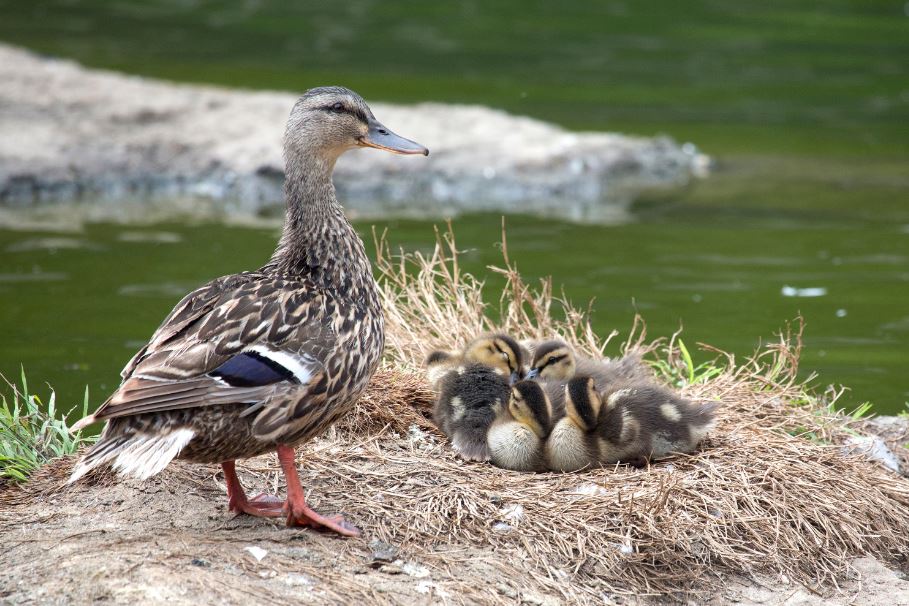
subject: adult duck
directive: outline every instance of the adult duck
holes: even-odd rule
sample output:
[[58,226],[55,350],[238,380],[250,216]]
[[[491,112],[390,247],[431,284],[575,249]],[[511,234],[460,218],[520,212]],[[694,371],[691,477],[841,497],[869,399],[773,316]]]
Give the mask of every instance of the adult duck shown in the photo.
[[[108,422],[99,440],[74,468],[70,483],[101,464],[109,463],[120,473],[146,478],[161,471],[175,458],[223,465],[231,511],[266,517],[286,516],[288,526],[323,527],[351,537],[360,531],[340,516],[323,516],[308,508],[295,464],[294,447],[319,434],[352,408],[376,369],[384,347],[383,316],[376,285],[363,245],[338,203],[331,177],[338,156],[356,147],[372,147],[396,153],[429,155],[427,149],[384,128],[358,94],[341,87],[320,87],[308,91],[295,103],[286,126],[284,141],[286,215],[282,236],[272,257],[261,269],[218,278],[185,296],[121,373],[124,382],[96,412],[76,423],[74,430],[102,420]],[[235,472],[234,459],[253,457],[275,449],[287,483],[287,500],[263,495],[248,499]]]

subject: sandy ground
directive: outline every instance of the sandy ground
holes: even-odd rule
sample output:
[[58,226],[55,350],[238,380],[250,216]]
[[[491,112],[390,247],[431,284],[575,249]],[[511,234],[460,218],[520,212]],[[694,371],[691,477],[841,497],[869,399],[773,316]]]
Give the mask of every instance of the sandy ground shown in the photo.
[[[364,531],[363,538],[343,539],[314,531],[286,528],[278,522],[229,514],[219,467],[176,463],[150,481],[112,481],[110,477],[60,488],[72,461],[65,459],[41,470],[28,486],[0,488],[0,540],[4,560],[0,572],[0,601],[5,604],[160,604],[246,604],[263,601],[273,604],[315,603],[320,604],[363,603],[373,604],[500,603],[546,605],[564,603],[561,596],[538,593],[527,580],[502,577],[497,568],[498,559],[506,556],[489,547],[439,543],[434,548],[439,557],[417,557],[372,535],[370,527],[354,516]],[[851,574],[836,588],[820,588],[820,594],[781,578],[719,576],[716,591],[686,596],[682,604],[794,605],[849,604],[888,605],[909,604],[909,582],[904,574],[889,569],[871,557],[853,560]],[[308,487],[314,507],[325,512],[349,509],[330,475],[308,470],[305,457],[299,461],[304,484]],[[274,459],[263,456],[241,468],[241,477],[251,493],[281,489]],[[618,595],[603,595],[604,603],[669,603]],[[472,579],[471,590],[464,592],[464,579]]]
[[[199,213],[198,200],[218,201],[208,212],[242,214],[283,206],[281,142],[285,121],[297,95],[289,93],[244,91],[175,84],[85,68],[73,62],[40,56],[0,43],[0,205],[30,207],[40,202],[118,200],[97,211],[107,219],[112,212],[130,218],[123,201],[135,198],[146,213],[153,200],[189,197],[194,201],[186,206]],[[571,133],[551,124],[479,106],[431,104],[404,106],[375,102],[371,105],[378,119],[394,131],[425,144],[432,152],[428,158],[402,158],[369,150],[352,151],[339,161],[335,181],[349,211],[363,215],[438,215],[477,210],[540,212],[574,219],[603,220],[621,217],[632,200],[647,191],[685,188],[709,161],[690,144],[680,145],[666,138],[639,138],[607,133]]]

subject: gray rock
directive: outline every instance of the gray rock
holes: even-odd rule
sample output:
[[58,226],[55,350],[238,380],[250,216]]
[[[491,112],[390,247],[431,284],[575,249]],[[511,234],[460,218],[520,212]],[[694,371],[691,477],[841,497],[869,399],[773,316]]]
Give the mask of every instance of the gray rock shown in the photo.
[[860,454],[871,460],[881,464],[895,472],[899,473],[900,469],[899,462],[893,453],[879,436],[853,436],[848,439],[843,447],[845,453],[850,454]]
[[[0,206],[34,208],[79,199],[100,206],[88,212],[108,220],[148,219],[148,209],[161,200],[193,214],[255,215],[283,209],[281,139],[294,94],[241,91],[175,84],[85,68],[71,61],[44,58],[16,47],[0,45]],[[431,148],[429,158],[402,158],[369,150],[357,150],[339,160],[335,182],[350,214],[357,216],[442,216],[467,211],[528,212],[586,221],[622,220],[631,202],[646,191],[682,189],[707,170],[709,160],[690,143],[681,146],[666,137],[647,139],[608,133],[574,133],[544,122],[483,107],[429,103],[406,107],[372,102],[374,114],[390,128]]]

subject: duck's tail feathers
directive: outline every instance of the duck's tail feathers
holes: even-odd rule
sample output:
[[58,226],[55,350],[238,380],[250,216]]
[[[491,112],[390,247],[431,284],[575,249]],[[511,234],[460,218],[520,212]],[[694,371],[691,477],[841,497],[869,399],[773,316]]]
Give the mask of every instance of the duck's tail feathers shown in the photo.
[[186,428],[180,428],[162,435],[152,435],[140,433],[106,439],[102,438],[79,462],[74,468],[67,483],[73,483],[90,471],[106,463],[112,462],[113,469],[122,475],[130,475],[144,480],[160,472],[176,457],[195,435],[193,430]]

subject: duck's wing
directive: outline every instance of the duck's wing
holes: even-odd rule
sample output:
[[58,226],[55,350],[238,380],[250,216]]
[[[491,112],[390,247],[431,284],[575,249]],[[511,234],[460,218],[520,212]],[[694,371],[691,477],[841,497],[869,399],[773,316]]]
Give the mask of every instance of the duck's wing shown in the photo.
[[314,285],[298,281],[247,273],[218,279],[187,295],[175,308],[146,345],[130,362],[123,372],[124,380],[116,392],[91,416],[79,422],[75,427],[110,418],[230,403],[247,403],[272,425],[277,418],[293,417],[294,410],[277,410],[277,393],[289,387],[303,388],[287,407],[292,409],[309,390],[311,399],[324,400],[327,382],[323,362],[336,344],[336,337],[327,308],[330,304],[328,295]]

